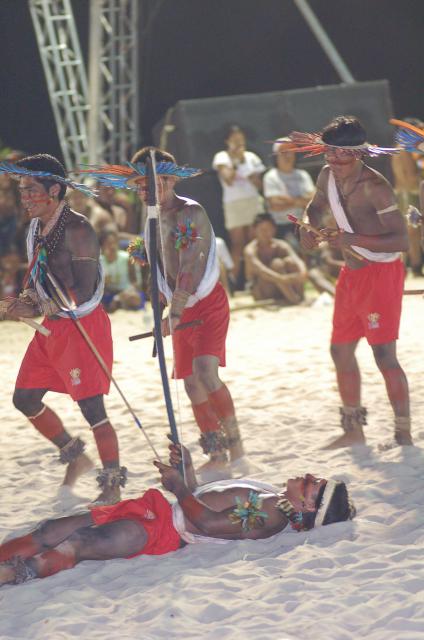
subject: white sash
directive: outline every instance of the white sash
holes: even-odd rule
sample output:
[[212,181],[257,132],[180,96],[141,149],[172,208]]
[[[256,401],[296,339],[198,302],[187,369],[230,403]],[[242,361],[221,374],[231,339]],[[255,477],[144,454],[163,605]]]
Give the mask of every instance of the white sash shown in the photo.
[[[189,297],[185,307],[193,307],[197,302],[206,297],[212,292],[219,278],[219,267],[217,255],[215,234],[211,226],[211,243],[204,273],[202,279],[195,292]],[[160,269],[158,263],[157,267],[158,285],[160,290],[170,305],[173,293]],[[149,244],[149,224],[147,219],[145,227],[144,237],[147,256],[150,263]],[[193,205],[200,206],[197,202],[187,198],[183,198],[188,206]]]
[[[332,212],[339,228],[349,233],[354,233],[354,232],[348,220],[339,196],[334,176],[334,175],[330,169],[328,180],[328,198]],[[400,252],[374,252],[364,248],[352,245],[352,249],[367,259],[374,262],[391,262],[397,260],[400,256]]]
[[[83,303],[74,309],[72,310],[77,318],[81,318],[94,311],[100,303],[103,296],[104,288],[104,271],[99,259],[98,264],[98,277],[96,289],[91,299]],[[38,222],[38,218],[36,218],[31,221],[27,237],[27,247],[28,261],[31,262],[34,254],[34,246],[35,234]],[[47,301],[51,300],[41,284],[36,281],[35,286],[36,291],[40,298]],[[57,315],[64,318],[69,318],[69,314],[63,311],[60,311],[54,315]]]

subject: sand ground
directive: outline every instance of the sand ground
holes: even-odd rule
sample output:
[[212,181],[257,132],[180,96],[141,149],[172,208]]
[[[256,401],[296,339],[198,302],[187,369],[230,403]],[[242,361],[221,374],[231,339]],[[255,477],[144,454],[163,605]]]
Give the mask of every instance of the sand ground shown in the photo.
[[[398,352],[410,382],[415,447],[379,452],[378,445],[390,440],[394,423],[383,383],[366,342],[357,348],[363,383],[363,404],[368,408],[367,445],[353,450],[321,451],[321,447],[339,432],[337,387],[328,349],[332,304],[289,308],[267,307],[236,310],[232,313],[227,352],[227,367],[221,372],[233,395],[249,459],[255,466],[255,477],[281,485],[286,478],[310,472],[347,481],[358,510],[357,520],[302,534],[285,533],[263,542],[242,541],[222,546],[210,545],[189,546],[168,556],[85,563],[51,578],[0,589],[0,639],[142,639],[171,638],[290,640],[416,640],[424,638],[424,474],[424,396],[422,319],[424,303],[422,296],[406,296]],[[22,323],[0,323],[0,391],[1,497],[0,540],[16,532],[22,533],[41,520],[78,509],[96,495],[94,470],[82,478],[76,488],[80,505],[56,498],[63,471],[51,447],[11,405],[15,376],[32,331]],[[156,361],[151,357],[151,340],[129,343],[128,336],[151,327],[148,313],[117,312],[112,319],[115,348],[114,373],[160,453],[166,458],[166,418]],[[107,400],[108,413],[118,431],[123,462],[129,469],[129,481],[123,497],[134,497],[150,486],[159,486],[150,450],[113,388]],[[67,397],[48,393],[47,402],[60,413],[71,433],[86,439],[89,453],[98,464],[94,441],[75,404]],[[191,450],[196,465],[204,461],[197,443],[198,435],[182,385],[171,384],[183,441]],[[423,281],[409,281],[409,288],[422,287]]]

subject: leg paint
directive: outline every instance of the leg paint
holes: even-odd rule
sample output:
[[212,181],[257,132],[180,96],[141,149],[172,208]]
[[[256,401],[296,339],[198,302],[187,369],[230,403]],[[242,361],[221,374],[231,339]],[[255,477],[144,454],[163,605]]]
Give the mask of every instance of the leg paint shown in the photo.
[[36,415],[27,417],[30,421],[43,436],[55,444],[60,447],[64,446],[71,439],[65,430],[63,424],[58,415],[45,405],[44,405],[42,410]]
[[37,578],[44,578],[64,570],[72,568],[77,564],[76,557],[76,552],[72,543],[68,541],[65,541],[56,547],[32,558],[27,564],[33,569]]
[[119,448],[116,433],[110,422],[107,419],[95,425],[92,426],[93,433],[96,443],[100,458],[104,467],[109,466],[119,466]]
[[199,404],[192,404],[192,408],[193,412],[196,422],[200,429],[202,433],[213,431],[218,431],[221,427],[220,423],[217,416],[208,400],[204,402]]
[[220,388],[215,391],[208,394],[208,398],[211,405],[217,416],[223,421],[231,418],[235,418],[235,410],[231,395],[228,389],[224,383]]
[[16,556],[18,556],[24,559],[28,558],[40,553],[41,547],[34,539],[32,534],[29,534],[6,542],[0,546],[0,562],[5,562]]
[[217,460],[219,459],[226,460],[226,455],[225,450],[227,446],[225,435],[217,416],[209,402],[206,401],[199,404],[192,404],[193,413],[197,423],[201,431],[201,436],[199,441],[204,453],[210,455],[211,460]]
[[231,460],[233,461],[243,456],[244,452],[239,430],[234,406],[231,395],[224,383],[220,388],[208,395],[209,401],[213,409],[221,421],[223,425],[227,438]]

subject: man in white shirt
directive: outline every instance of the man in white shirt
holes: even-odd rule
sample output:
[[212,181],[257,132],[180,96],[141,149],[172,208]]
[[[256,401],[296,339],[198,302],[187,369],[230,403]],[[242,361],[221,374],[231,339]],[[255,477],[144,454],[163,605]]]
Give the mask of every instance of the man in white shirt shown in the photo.
[[286,239],[296,250],[299,245],[293,233],[293,225],[288,218],[288,214],[300,218],[303,214],[303,210],[313,196],[314,186],[312,179],[308,172],[295,168],[295,152],[285,150],[290,142],[289,138],[283,138],[274,144],[273,151],[276,166],[265,173],[263,180],[263,190],[268,210],[272,215],[277,225],[277,238]]

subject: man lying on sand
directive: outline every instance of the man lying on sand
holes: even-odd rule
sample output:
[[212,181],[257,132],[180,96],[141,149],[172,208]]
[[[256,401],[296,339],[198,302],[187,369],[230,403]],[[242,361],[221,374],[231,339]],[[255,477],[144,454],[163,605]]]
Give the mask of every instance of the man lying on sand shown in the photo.
[[160,470],[162,485],[176,496],[177,502],[171,506],[159,490],[150,489],[139,498],[122,501],[114,505],[95,507],[81,514],[45,521],[29,534],[9,541],[0,546],[0,585],[21,583],[34,578],[43,578],[72,567],[84,560],[104,560],[116,558],[130,558],[141,554],[158,555],[176,550],[187,543],[208,542],[223,543],[231,540],[267,538],[284,530],[306,531],[319,526],[352,519],[356,511],[349,497],[345,483],[316,477],[310,474],[288,480],[285,488],[280,494],[272,486],[253,480],[227,480],[198,487],[189,452],[184,448],[185,480],[175,468],[181,460],[181,446],[170,445],[170,467],[155,460],[154,465]]

